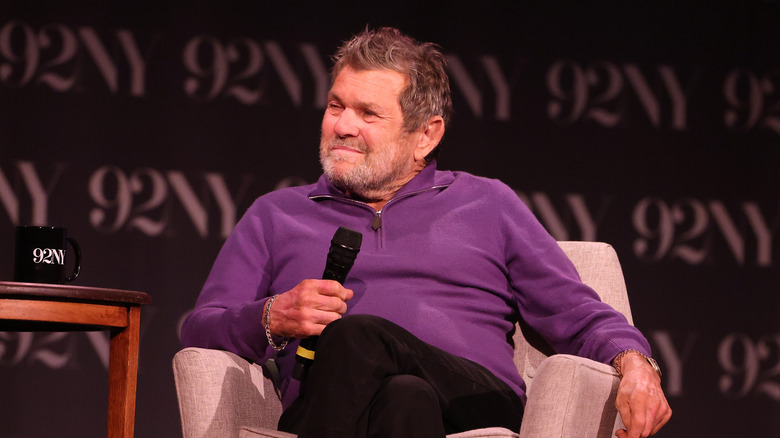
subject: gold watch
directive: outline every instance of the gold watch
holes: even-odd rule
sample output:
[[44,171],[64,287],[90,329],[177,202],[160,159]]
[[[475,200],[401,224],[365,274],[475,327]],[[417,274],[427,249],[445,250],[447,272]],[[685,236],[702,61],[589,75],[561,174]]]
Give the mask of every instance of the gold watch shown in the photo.
[[620,352],[613,360],[613,366],[616,370],[620,379],[623,376],[622,371],[622,360],[625,355],[630,353],[634,353],[638,354],[651,365],[651,366],[658,374],[661,378],[662,373],[660,368],[656,360],[651,357],[649,357],[636,350],[630,349]]

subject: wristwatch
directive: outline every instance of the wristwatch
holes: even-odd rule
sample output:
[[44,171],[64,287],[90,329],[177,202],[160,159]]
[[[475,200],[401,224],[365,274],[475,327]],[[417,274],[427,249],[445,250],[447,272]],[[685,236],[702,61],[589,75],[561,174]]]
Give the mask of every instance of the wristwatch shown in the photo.
[[616,370],[620,379],[623,376],[622,371],[622,360],[625,355],[629,353],[635,353],[639,355],[646,360],[657,373],[661,378],[662,373],[660,368],[656,360],[651,357],[649,357],[636,350],[630,349],[620,352],[613,360],[613,366]]

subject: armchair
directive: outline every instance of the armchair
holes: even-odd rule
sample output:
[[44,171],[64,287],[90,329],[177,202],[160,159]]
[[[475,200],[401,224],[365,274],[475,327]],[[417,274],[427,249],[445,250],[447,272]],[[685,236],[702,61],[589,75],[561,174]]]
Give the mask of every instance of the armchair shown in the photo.
[[[619,379],[612,367],[588,359],[567,355],[555,355],[540,336],[521,323],[515,333],[515,362],[528,387],[528,400],[520,433],[502,428],[488,428],[451,435],[447,438],[502,437],[592,437],[609,438],[622,425],[614,405]],[[250,363],[230,352],[197,348],[184,348],[172,360],[184,438],[234,437],[245,438],[269,437],[294,438],[292,434],[276,431],[277,422],[282,410],[280,399],[273,386],[275,372],[272,362],[265,367]],[[616,253],[609,244],[597,242],[559,242],[560,246],[573,262],[584,282],[594,288],[604,301],[626,316],[629,322],[633,324],[623,275]]]

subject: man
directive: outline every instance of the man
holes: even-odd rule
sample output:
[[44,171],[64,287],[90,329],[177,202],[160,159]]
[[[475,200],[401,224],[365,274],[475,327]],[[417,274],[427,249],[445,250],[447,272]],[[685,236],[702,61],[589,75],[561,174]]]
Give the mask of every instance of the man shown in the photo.
[[[525,385],[515,369],[509,338],[519,317],[536,329],[560,353],[576,354],[617,366],[622,374],[617,404],[627,430],[617,432],[620,438],[646,437],[658,431],[672,414],[660,386],[660,376],[651,364],[648,342],[623,316],[598,300],[597,294],[581,283],[571,263],[513,191],[500,182],[463,173],[437,171],[434,157],[452,107],[444,57],[434,44],[421,44],[389,28],[376,31],[367,30],[343,45],[336,56],[328,105],[322,123],[320,158],[325,173],[316,184],[272,192],[256,200],[223,246],[194,310],[182,328],[184,345],[226,349],[261,364],[274,357],[280,369],[284,411],[279,428],[308,437],[384,436],[431,437],[492,425],[518,430],[525,400]],[[341,225],[363,233],[363,246],[344,285],[331,280],[319,280],[332,233]],[[291,377],[297,339],[320,335],[314,366],[302,383]]]

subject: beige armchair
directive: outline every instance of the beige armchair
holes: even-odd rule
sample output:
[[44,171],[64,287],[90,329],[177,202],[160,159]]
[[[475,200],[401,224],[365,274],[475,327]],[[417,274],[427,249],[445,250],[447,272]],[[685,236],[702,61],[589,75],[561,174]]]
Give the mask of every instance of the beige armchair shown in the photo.
[[[612,437],[616,429],[622,426],[614,404],[619,380],[612,366],[569,355],[550,355],[551,349],[534,332],[520,324],[515,335],[515,362],[528,387],[528,400],[520,432],[499,428],[482,429],[451,435],[450,438],[497,437],[558,437],[565,438],[588,437]],[[184,438],[233,437],[247,438],[266,437],[291,438],[296,436],[275,430],[282,409],[280,400],[272,382],[275,371],[272,364],[265,368],[250,363],[230,352],[197,348],[185,348],[174,356],[173,365]],[[616,253],[609,244],[594,242],[558,242],[561,247],[574,263],[583,281],[595,289],[604,301],[622,313],[632,322],[623,274]]]

